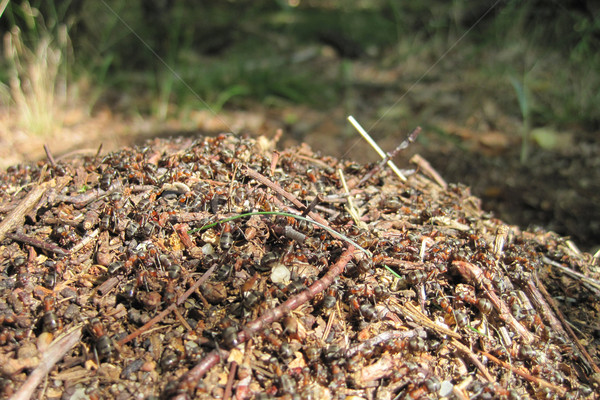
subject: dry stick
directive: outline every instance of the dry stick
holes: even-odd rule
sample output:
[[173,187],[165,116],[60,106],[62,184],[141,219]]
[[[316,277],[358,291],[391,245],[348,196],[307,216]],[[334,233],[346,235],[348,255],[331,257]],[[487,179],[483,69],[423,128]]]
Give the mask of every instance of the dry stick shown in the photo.
[[[348,120],[355,128],[367,142],[368,144],[372,146],[375,151],[379,154],[382,159],[387,158],[385,153],[364,129],[356,120],[353,116],[348,116]],[[400,179],[401,181],[406,182],[407,180],[405,176],[402,173],[391,160],[387,160],[387,164],[394,172]]]
[[594,361],[583,345],[580,342],[576,335],[573,331],[570,326],[567,322],[563,314],[554,300],[550,295],[543,284],[536,275],[536,282],[541,292],[549,303],[560,320],[564,328],[567,332],[583,356],[583,359],[589,368],[593,370],[595,374],[600,374],[600,368],[596,365]]
[[347,201],[346,208],[349,213],[357,226],[361,228],[366,228],[366,224],[360,219],[359,211],[358,210],[353,203],[352,198],[344,175],[342,169],[338,169],[338,173],[344,189],[347,195]]
[[6,237],[6,234],[14,230],[18,226],[22,225],[25,215],[31,211],[46,192],[52,187],[66,185],[71,178],[61,177],[36,185],[8,215],[4,219],[0,225],[0,241]]
[[44,144],[43,147],[49,162],[50,163],[52,167],[56,167],[56,163],[52,154],[47,144]]
[[387,266],[400,268],[403,270],[423,270],[427,267],[427,263],[421,262],[417,262],[407,261],[392,257],[379,256],[375,256],[373,260],[375,265],[387,265]]
[[[81,208],[86,206],[90,203],[97,201],[104,197],[108,196],[113,193],[122,189],[123,185],[120,183],[113,184],[109,189],[105,191],[101,189],[93,189],[89,190],[84,193],[76,195],[58,195],[54,198],[55,202],[61,202],[73,204],[74,208]],[[149,191],[157,189],[157,187],[152,185],[133,185],[129,187],[132,193],[136,193]]]
[[[335,278],[341,274],[352,257],[355,249],[351,244],[344,252],[337,261],[322,278],[315,282],[307,289],[294,296],[275,308],[267,311],[258,318],[249,323],[238,332],[237,339],[240,345],[262,330],[268,325],[282,318],[291,311],[308,302],[331,285]],[[173,398],[181,400],[188,398],[186,394],[181,394],[196,387],[197,382],[215,365],[229,353],[218,349],[208,354],[208,355],[182,377],[178,385],[178,392],[181,393]]]
[[56,196],[55,200],[59,202],[68,203],[73,204],[76,208],[80,208],[94,201],[99,200],[103,196],[107,195],[108,193],[101,189],[91,189],[82,194],[74,195],[60,195]]
[[419,155],[415,154],[410,160],[410,161],[418,166],[427,175],[434,179],[442,188],[447,189],[447,183],[435,169],[431,166],[429,162]]
[[325,344],[325,341],[329,334],[332,328],[333,323],[335,316],[335,312],[331,312],[329,315],[323,334],[321,338]]
[[528,280],[525,289],[528,295],[528,297],[538,308],[542,316],[556,332],[562,336],[566,338],[567,334],[562,325],[553,312],[548,304],[545,300],[543,295],[535,285],[535,282],[531,280]]
[[313,200],[306,208],[302,213],[301,216],[306,217],[309,212],[313,212],[312,211],[322,200],[321,194],[317,194]]
[[270,176],[273,176],[275,172],[276,166],[279,160],[280,154],[279,152],[275,150],[275,151],[272,152],[272,155],[270,169]]
[[395,306],[402,314],[411,318],[418,324],[424,327],[434,330],[443,335],[446,335],[456,339],[462,339],[461,335],[447,328],[438,325],[433,321],[422,313],[418,308],[408,301],[404,306],[399,304]]
[[12,240],[26,244],[37,248],[46,251],[54,253],[61,256],[67,256],[71,252],[62,248],[52,243],[43,241],[34,237],[29,236],[22,233],[6,233],[6,237]]
[[48,349],[44,354],[40,363],[10,400],[29,400],[32,396],[34,391],[42,380],[59,360],[71,349],[79,342],[82,335],[82,328],[78,327],[71,331],[61,338],[56,340]]
[[485,277],[483,272],[480,267],[471,263],[460,261],[453,261],[452,264],[465,279],[470,282],[474,282],[478,284],[478,286],[482,287],[486,295],[498,312],[499,318],[511,327],[516,332],[521,336],[526,343],[532,343],[535,338],[536,337],[520,323],[517,321],[504,301],[499,298],[494,289],[490,281]]
[[229,374],[228,379],[223,397],[223,400],[229,400],[231,396],[232,392],[233,380],[234,382],[235,375],[237,368],[237,363],[233,360],[230,364],[230,370]]
[[125,344],[139,336],[145,332],[153,325],[165,317],[169,313],[174,309],[182,304],[202,283],[208,279],[214,270],[218,265],[213,265],[183,294],[178,298],[177,302],[172,304],[141,327],[137,330],[133,332],[126,337],[118,341],[117,344],[121,346]]
[[392,159],[401,151],[406,148],[414,141],[421,131],[421,127],[417,126],[407,137],[402,143],[391,152],[387,153],[385,158],[377,165],[370,170],[358,183],[355,187],[360,187],[364,183],[370,179],[379,171]]
[[169,222],[174,223],[184,223],[201,221],[207,219],[212,215],[208,212],[204,211],[199,212],[183,212],[175,214],[169,216]]
[[600,289],[600,281],[596,279],[591,278],[585,275],[570,268],[563,266],[563,265],[544,256],[542,258],[543,262],[547,264],[555,267],[559,269],[563,272],[571,276],[589,284],[596,287],[598,289]]
[[80,250],[92,241],[99,233],[99,229],[97,228],[88,234],[79,242],[69,250],[72,255]]
[[485,378],[489,382],[496,382],[492,376],[487,369],[482,363],[476,356],[473,351],[463,344],[453,339],[451,343],[461,352],[466,355],[481,372]]
[[349,348],[345,353],[345,358],[350,358],[357,354],[365,349],[374,347],[382,343],[390,342],[395,339],[405,339],[420,336],[419,333],[424,331],[419,328],[411,330],[406,331],[394,330],[386,331],[379,334],[356,345]]
[[479,349],[479,353],[483,355],[494,362],[498,364],[529,381],[535,383],[539,385],[553,390],[557,392],[561,395],[564,395],[566,392],[565,388],[555,385],[543,379],[534,376],[526,372],[519,368],[517,368],[510,364],[504,361],[497,358],[489,353]]
[[[291,202],[300,209],[304,209],[307,207],[299,201],[295,196],[290,193],[286,191],[277,183],[273,182],[263,175],[256,171],[248,167],[243,167],[242,173],[250,177],[267,186],[273,190],[280,195],[284,197]],[[308,214],[309,217],[318,222],[324,225],[329,227],[329,223],[319,215],[311,211]]]

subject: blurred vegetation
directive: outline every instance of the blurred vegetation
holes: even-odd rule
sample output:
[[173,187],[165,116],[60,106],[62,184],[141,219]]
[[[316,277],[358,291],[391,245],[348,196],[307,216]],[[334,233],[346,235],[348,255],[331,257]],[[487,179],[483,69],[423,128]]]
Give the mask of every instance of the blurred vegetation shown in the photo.
[[[0,65],[3,100],[25,114],[48,114],[59,98],[78,99],[88,104],[91,111],[95,105],[108,103],[127,112],[165,118],[208,107],[217,112],[224,107],[244,108],[256,102],[271,106],[302,103],[321,108],[343,103],[353,83],[350,65],[357,60],[373,61],[384,68],[400,65],[416,55],[424,59],[427,66],[434,65],[450,51],[461,51],[468,87],[487,87],[507,102],[516,115],[523,112],[523,97],[518,93],[527,93],[526,126],[578,124],[595,129],[600,126],[600,55],[600,10],[592,1],[572,0],[559,2],[548,0],[486,2],[452,1],[404,2],[389,0],[367,1],[335,1],[233,0],[218,2],[206,0],[38,0],[4,1],[0,3],[4,59]],[[339,64],[330,74],[326,68],[333,60]],[[46,72],[43,77],[34,75],[36,70]]]

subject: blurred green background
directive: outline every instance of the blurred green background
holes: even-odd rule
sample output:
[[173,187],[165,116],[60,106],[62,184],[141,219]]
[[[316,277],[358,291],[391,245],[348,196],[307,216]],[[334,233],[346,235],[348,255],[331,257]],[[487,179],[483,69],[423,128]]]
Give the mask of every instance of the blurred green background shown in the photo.
[[[352,72],[354,62],[373,62],[385,70],[408,63],[403,81],[385,82],[397,86],[414,84],[430,67],[448,68],[445,59],[472,76],[461,76],[464,86],[487,86],[496,90],[534,125],[577,123],[596,127],[600,118],[598,104],[600,89],[598,77],[600,32],[599,7],[591,1],[424,1],[280,1],[105,0],[3,1],[2,24],[4,61],[0,67],[3,101],[18,102],[10,81],[16,76],[23,85],[31,78],[31,63],[45,63],[45,69],[57,69],[44,85],[68,85],[91,109],[115,95],[130,94],[134,99],[124,103],[124,111],[166,118],[194,109],[210,107],[216,113],[224,107],[248,107],[249,101],[271,106],[302,103],[321,108],[352,102],[345,97],[363,90],[377,91],[376,82],[368,89],[369,81]],[[422,79],[443,79],[438,70]],[[421,61],[420,70],[411,62],[417,55]],[[456,80],[455,74],[449,74],[449,80]],[[332,57],[339,63],[332,68]],[[45,55],[48,60],[34,60]]]

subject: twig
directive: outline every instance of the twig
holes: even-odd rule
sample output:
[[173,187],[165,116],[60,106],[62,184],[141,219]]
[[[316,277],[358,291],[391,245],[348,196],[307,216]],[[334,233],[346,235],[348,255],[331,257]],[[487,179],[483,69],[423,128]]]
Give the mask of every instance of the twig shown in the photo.
[[25,215],[29,213],[48,190],[55,186],[65,186],[71,178],[67,177],[61,177],[56,179],[55,179],[36,185],[8,215],[4,219],[0,224],[0,241],[6,237],[6,234],[12,231],[18,226],[22,225]]
[[406,331],[394,330],[386,331],[379,334],[354,346],[349,348],[345,353],[345,358],[350,358],[365,349],[374,347],[382,343],[388,342],[395,339],[405,339],[418,336],[422,336],[419,334],[424,331],[418,328],[411,330]]
[[430,163],[418,154],[414,154],[410,161],[418,166],[425,174],[429,176],[437,182],[442,188],[447,189],[447,184],[445,180],[441,176],[430,164]]
[[391,152],[387,153],[385,158],[377,165],[373,168],[366,174],[361,179],[356,186],[359,187],[370,179],[379,171],[402,150],[406,148],[414,141],[421,131],[421,127],[417,126],[398,147]]
[[[340,257],[336,263],[330,267],[327,273],[320,279],[315,282],[307,289],[294,296],[275,308],[267,311],[257,319],[249,323],[238,332],[237,337],[238,345],[243,343],[262,330],[268,325],[282,318],[291,311],[299,307],[312,299],[318,294],[325,290],[331,285],[335,278],[343,272],[347,264],[353,256],[354,252],[354,246],[349,246]],[[181,400],[188,398],[186,392],[195,388],[198,381],[215,365],[229,353],[218,349],[208,354],[203,360],[191,369],[180,379],[177,392],[180,393],[173,398]]]
[[[93,189],[89,190],[84,193],[76,195],[56,195],[53,201],[73,204],[74,207],[79,208],[85,207],[90,203],[97,201],[123,188],[122,182],[117,182],[111,186],[108,190],[105,191],[101,189]],[[133,185],[129,187],[132,193],[144,192],[157,189],[152,185]]]
[[[379,154],[382,159],[386,159],[386,154],[377,144],[358,122],[354,118],[353,116],[348,116],[348,120],[363,137],[375,150]],[[387,164],[394,172],[400,179],[402,181],[406,183],[407,179],[392,161],[388,159]]]
[[484,275],[484,274],[480,267],[471,263],[460,261],[453,261],[452,264],[467,281],[476,283],[483,288],[486,296],[492,303],[498,312],[498,317],[507,324],[517,333],[521,336],[526,343],[532,343],[535,338],[533,334],[526,329],[522,324],[517,321],[504,301],[500,299],[495,292],[491,283]]
[[534,376],[526,372],[519,368],[517,368],[506,362],[497,358],[489,353],[482,350],[478,352],[494,362],[510,370],[514,373],[520,376],[529,381],[553,390],[557,392],[561,395],[565,395],[566,391],[563,387],[557,386],[543,379]]
[[56,167],[56,163],[52,154],[47,144],[44,144],[43,147],[49,162],[50,163],[52,167]]
[[[304,209],[306,206],[299,201],[295,196],[290,193],[286,191],[277,183],[273,182],[263,175],[256,171],[248,167],[243,167],[242,173],[254,179],[267,186],[291,202],[300,209]],[[318,214],[312,212],[308,212],[309,217],[325,226],[329,226],[329,223]]]
[[471,350],[466,346],[458,341],[453,339],[451,343],[461,352],[466,355],[481,372],[485,378],[489,382],[496,382],[492,376],[487,369]]
[[196,222],[205,220],[211,216],[211,214],[205,211],[201,211],[199,212],[179,212],[169,216],[169,221],[172,223],[183,223]]
[[145,332],[153,325],[162,319],[174,309],[184,303],[187,298],[205,281],[209,278],[212,273],[217,266],[216,263],[206,271],[187,291],[178,298],[177,302],[172,304],[141,327],[116,343],[121,346],[125,344],[139,336]]
[[545,256],[541,258],[545,263],[553,266],[559,269],[565,273],[581,280],[590,284],[600,290],[600,281],[589,277],[583,274],[566,267],[559,263],[548,258]]
[[73,254],[77,252],[91,242],[99,233],[99,229],[97,228],[85,236],[82,240],[70,249],[70,253]]
[[527,293],[529,299],[533,301],[537,308],[539,308],[540,313],[549,324],[552,329],[564,337],[568,335],[562,326],[561,322],[559,321],[542,294],[536,286],[535,282],[531,280],[528,280],[525,289]]
[[54,253],[61,256],[67,256],[71,252],[62,248],[52,243],[46,242],[36,238],[21,233],[15,232],[17,233],[6,233],[6,237],[12,240],[33,246],[42,250]]
[[238,341],[242,343],[264,328],[268,324],[280,319],[291,311],[308,302],[318,294],[327,289],[332,283],[334,279],[342,273],[346,266],[353,256],[355,248],[351,244],[344,252],[336,263],[332,265],[326,274],[320,279],[315,282],[307,289],[295,296],[289,299],[277,307],[264,313],[261,317],[247,324],[238,334]]
[[312,211],[322,200],[321,194],[317,194],[313,200],[306,208],[302,213],[302,216],[305,217],[307,216],[309,212],[313,212]]
[[280,154],[279,152],[275,150],[275,151],[272,152],[272,155],[270,169],[270,176],[273,176],[275,172],[276,166],[279,160]]
[[228,379],[223,397],[223,400],[229,400],[231,396],[233,383],[237,369],[237,363],[233,360],[230,364],[230,369]]
[[451,330],[436,324],[436,323],[420,312],[420,310],[410,302],[407,302],[405,306],[398,304],[394,306],[400,311],[401,315],[402,314],[409,317],[413,320],[420,325],[456,339],[461,339],[461,335]]
[[82,327],[80,326],[65,334],[62,338],[55,340],[45,353],[40,363],[10,400],[29,400],[32,396],[34,391],[41,381],[58,361],[71,349],[79,342],[82,335]]
[[324,343],[329,334],[331,330],[334,320],[335,316],[335,312],[331,312],[329,315],[321,340],[322,339]]
[[541,281],[540,281],[536,275],[536,282],[538,286],[540,291],[546,299],[547,302],[549,303],[560,320],[564,328],[580,352],[584,361],[589,368],[594,371],[595,374],[600,374],[600,368],[596,365],[594,361],[583,345],[581,343],[567,322],[563,314],[552,297],[550,295]]
[[374,265],[385,265],[400,268],[403,270],[425,270],[427,263],[421,262],[406,261],[398,258],[393,257],[379,256],[375,256],[373,260]]

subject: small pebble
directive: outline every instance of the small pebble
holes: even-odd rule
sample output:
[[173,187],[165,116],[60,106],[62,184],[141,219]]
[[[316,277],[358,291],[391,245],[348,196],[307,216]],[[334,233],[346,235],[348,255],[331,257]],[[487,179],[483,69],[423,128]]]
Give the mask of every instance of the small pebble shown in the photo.
[[289,282],[291,277],[291,273],[289,269],[285,265],[280,263],[276,263],[271,270],[271,274],[270,278],[273,283],[285,283]]
[[452,383],[449,381],[443,381],[441,384],[439,392],[439,396],[442,397],[448,397],[452,392],[454,387]]

